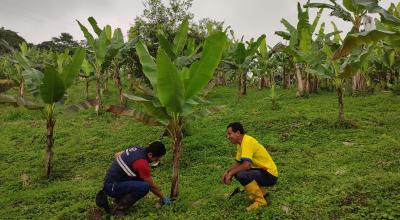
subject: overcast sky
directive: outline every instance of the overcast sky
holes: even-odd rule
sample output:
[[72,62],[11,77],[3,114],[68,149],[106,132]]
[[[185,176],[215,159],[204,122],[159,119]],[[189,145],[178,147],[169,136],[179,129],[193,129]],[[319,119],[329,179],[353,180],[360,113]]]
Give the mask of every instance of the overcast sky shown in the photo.
[[[75,20],[76,18],[86,25],[88,16],[93,16],[98,22],[101,27],[109,23],[113,28],[120,27],[125,34],[136,16],[142,15],[143,7],[142,0],[38,0],[0,0],[0,27],[3,26],[7,29],[15,31],[29,42],[38,43],[49,40],[53,37],[58,36],[63,32],[71,33],[76,40],[82,40],[84,37]],[[230,25],[234,29],[237,38],[244,34],[246,39],[253,37],[257,37],[262,34],[267,34],[268,45],[273,45],[282,39],[273,33],[278,30],[285,30],[280,21],[283,17],[296,26],[297,20],[297,1],[291,0],[194,0],[191,12],[194,13],[196,21],[201,19],[207,17],[220,21],[224,21],[226,25]],[[340,29],[346,32],[350,29],[350,24],[334,19]],[[382,0],[380,5],[386,9],[392,1],[397,4],[400,0]],[[322,20],[329,24],[332,18],[325,12]],[[311,2],[330,2],[327,0],[314,0]],[[311,18],[314,20],[315,10],[311,10]],[[303,5],[306,0],[299,0]],[[326,28],[330,30],[330,25]]]

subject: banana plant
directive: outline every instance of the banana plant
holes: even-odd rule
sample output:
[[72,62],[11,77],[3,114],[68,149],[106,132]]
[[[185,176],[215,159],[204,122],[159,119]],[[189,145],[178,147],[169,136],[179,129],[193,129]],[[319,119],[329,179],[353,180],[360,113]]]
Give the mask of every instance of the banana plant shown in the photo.
[[91,63],[85,58],[83,61],[82,66],[82,72],[79,73],[79,77],[83,78],[85,81],[85,99],[88,100],[89,100],[89,85],[90,81],[94,80],[95,78],[94,68],[93,67]]
[[345,80],[356,74],[361,70],[363,71],[367,70],[373,55],[377,49],[380,49],[379,44],[380,40],[396,38],[398,36],[393,32],[374,30],[368,32],[351,34],[347,35],[341,46],[336,50],[336,46],[332,47],[324,41],[324,46],[322,50],[326,55],[327,58],[324,65],[322,65],[319,71],[330,77],[336,89],[338,100],[339,123],[343,124],[345,121],[344,115],[343,92]]
[[117,28],[114,32],[113,36],[109,45],[108,44],[104,62],[102,66],[102,69],[108,69],[108,70],[113,72],[113,78],[115,82],[115,84],[119,92],[120,102],[121,106],[125,103],[122,90],[124,90],[123,89],[120,76],[120,71],[123,60],[123,59],[120,55],[120,50],[127,46],[128,46],[134,43],[125,43],[121,29]]
[[[280,36],[284,39],[289,41],[288,46],[284,47],[284,51],[294,57],[293,58],[295,63],[295,70],[297,85],[297,89],[296,96],[304,96],[317,89],[319,79],[308,70],[314,68],[319,64],[321,52],[320,50],[321,46],[317,41],[312,38],[313,34],[317,27],[324,9],[319,10],[313,22],[310,24],[309,17],[309,9],[303,10],[300,3],[297,4],[298,14],[298,22],[296,27],[289,23],[286,19],[282,19],[281,22],[287,30],[287,32],[283,31],[278,31],[274,33],[279,36]],[[321,29],[323,29],[325,24],[321,23]]]
[[293,66],[291,56],[287,53],[276,48],[282,47],[280,43],[269,50],[268,49],[267,45],[265,40],[263,40],[260,46],[257,59],[258,61],[256,68],[256,72],[260,80],[259,89],[263,88],[268,87],[272,89],[272,85],[276,85],[275,79],[275,75],[282,79],[282,84],[283,88],[288,89],[290,86],[290,70]]
[[89,17],[88,20],[93,29],[93,31],[97,34],[97,38],[94,38],[87,28],[77,20],[77,24],[78,23],[86,39],[90,49],[94,56],[94,65],[96,80],[96,101],[95,110],[98,115],[101,108],[101,91],[102,79],[104,72],[110,64],[112,60],[119,51],[121,44],[121,40],[123,43],[123,37],[122,32],[120,28],[115,29],[113,35],[111,26],[107,25],[102,29],[100,29],[96,21],[93,17]]
[[376,52],[371,60],[371,62],[373,66],[373,68],[371,68],[371,73],[369,73],[373,76],[369,78],[370,82],[372,77],[379,78],[379,82],[381,86],[381,88],[387,90],[391,85],[392,74],[393,75],[395,75],[395,69],[396,50],[385,45],[381,45],[376,51]]
[[211,111],[216,108],[204,109],[199,109],[200,105],[205,102],[198,95],[212,77],[214,72],[220,61],[222,53],[227,45],[227,40],[226,35],[222,32],[216,32],[207,37],[201,52],[200,58],[192,63],[188,64],[181,59],[177,59],[182,52],[185,46],[188,47],[187,40],[187,32],[185,20],[174,40],[173,44],[167,41],[159,42],[160,47],[158,48],[156,58],[151,56],[144,42],[141,39],[136,45],[136,49],[144,74],[149,81],[151,86],[147,87],[143,86],[141,95],[123,94],[127,99],[143,105],[143,111],[139,111],[135,109],[119,108],[115,106],[110,106],[107,111],[120,115],[124,115],[131,116],[145,124],[164,127],[172,141],[173,161],[173,166],[171,192],[171,197],[177,197],[179,190],[179,167],[183,141],[182,129],[185,124],[185,120],[192,116],[200,116]]
[[325,8],[331,10],[331,15],[339,18],[345,21],[350,21],[353,25],[353,29],[352,27],[351,33],[358,33],[361,25],[363,16],[368,13],[372,14],[375,13],[379,14],[382,21],[387,23],[398,24],[400,19],[388,11],[381,7],[379,5],[377,0],[343,0],[342,5],[338,4],[336,0],[328,0],[333,4],[323,3],[312,3],[308,2],[304,7],[311,8]]
[[[373,31],[358,33],[348,34],[344,40],[343,44],[337,49],[333,55],[333,59],[341,59],[345,58],[354,51],[358,51],[362,54],[364,50],[365,51],[368,46],[376,44],[381,41],[387,42],[390,48],[395,48],[394,42],[400,41],[400,34],[395,32],[388,31],[382,30],[371,30]],[[360,72],[356,72],[353,76],[354,76],[353,81],[353,91],[355,90],[354,86],[360,83],[354,79],[359,79],[358,74]],[[368,75],[364,76],[366,84],[370,89],[372,84],[368,79]],[[387,56],[391,56],[388,53]],[[379,44],[382,45],[384,44]]]
[[85,50],[81,48],[77,48],[72,58],[64,54],[58,55],[56,65],[47,65],[43,73],[31,67],[31,63],[27,58],[22,56],[18,58],[18,62],[24,69],[23,73],[27,87],[35,99],[35,101],[29,101],[21,97],[17,97],[4,95],[0,95],[0,102],[4,103],[8,103],[25,107],[29,109],[37,110],[41,110],[46,119],[47,135],[47,144],[45,158],[45,173],[46,177],[50,176],[52,168],[52,163],[54,139],[53,137],[56,120],[55,115],[55,104],[63,99],[67,89],[71,86],[79,71],[85,55]]
[[18,79],[19,73],[17,68],[16,70],[16,66],[11,63],[9,55],[5,55],[0,57],[0,78],[1,76],[0,83],[0,93],[5,92],[10,89],[16,86],[16,82],[18,82],[19,77]]
[[[329,0],[333,4],[323,3],[312,3],[308,2],[304,7],[317,8],[326,8],[331,10],[331,15],[342,19],[346,21],[350,21],[353,26],[351,30],[347,35],[357,34],[360,33],[360,28],[362,24],[362,19],[367,13],[372,14],[379,14],[382,22],[387,23],[394,25],[400,25],[400,18],[395,16],[391,13],[378,5],[379,1],[375,0],[343,0],[342,5],[338,4],[336,0]],[[356,73],[352,76],[353,80],[353,92],[364,91],[366,88],[365,77],[360,73]],[[336,59],[348,55],[350,52],[351,48],[356,48],[362,46],[355,44],[357,45],[343,47],[335,52],[334,57]],[[344,39],[347,41],[346,45],[351,45],[353,40],[353,36],[348,36]],[[382,33],[377,33],[370,36],[385,35]],[[370,43],[377,40],[371,39]]]
[[261,42],[259,48],[257,55],[257,61],[258,61],[252,72],[259,77],[260,80],[259,85],[259,89],[265,88],[270,86],[269,84],[271,83],[271,79],[270,75],[271,71],[267,71],[269,70],[268,65],[268,58],[269,60],[267,44],[265,37]]
[[134,90],[135,85],[137,85],[137,78],[141,78],[141,77],[137,75],[140,74],[139,68],[140,66],[140,62],[138,57],[136,53],[135,45],[137,42],[137,38],[133,38],[135,39],[131,39],[127,42],[125,44],[120,50],[119,54],[118,55],[120,58],[120,64],[122,67],[122,73],[126,73],[127,79],[127,83],[129,83],[129,88],[130,90]]
[[22,71],[23,69],[19,63],[18,65],[18,59],[21,59],[21,57],[26,57],[28,53],[29,49],[26,43],[24,42],[20,44],[19,45],[19,51],[15,50],[14,48],[10,47],[6,41],[2,41],[1,43],[13,53],[9,56],[7,56],[8,61],[4,64],[4,71],[6,76],[13,81],[13,84],[15,84],[19,85],[19,94],[22,98],[24,95],[24,79],[22,75]]
[[[233,41],[229,47],[227,57],[224,58],[224,62],[230,65],[233,70],[234,70],[238,80],[238,97],[246,95],[247,72],[249,69],[252,62],[256,56],[255,55],[261,43],[265,39],[265,35],[261,35],[255,42],[253,38],[245,44],[242,39],[239,41]],[[247,48],[246,46],[247,43]]]

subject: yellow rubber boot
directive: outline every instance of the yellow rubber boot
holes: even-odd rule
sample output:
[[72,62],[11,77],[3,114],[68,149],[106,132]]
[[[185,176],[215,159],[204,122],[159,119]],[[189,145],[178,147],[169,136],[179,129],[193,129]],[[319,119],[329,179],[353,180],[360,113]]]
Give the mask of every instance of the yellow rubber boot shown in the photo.
[[260,186],[259,187],[262,192],[263,196],[265,196],[267,192],[267,191],[266,187]]
[[[267,191],[266,187],[260,186],[259,187],[262,192],[264,196],[264,198],[265,198]],[[253,195],[250,195],[249,198],[250,200],[254,200],[254,199]]]
[[254,200],[254,202],[248,207],[245,209],[248,211],[254,210],[262,206],[267,205],[267,203],[264,197],[264,195],[262,191],[255,180],[254,180],[245,186],[244,187],[247,192],[253,196]]

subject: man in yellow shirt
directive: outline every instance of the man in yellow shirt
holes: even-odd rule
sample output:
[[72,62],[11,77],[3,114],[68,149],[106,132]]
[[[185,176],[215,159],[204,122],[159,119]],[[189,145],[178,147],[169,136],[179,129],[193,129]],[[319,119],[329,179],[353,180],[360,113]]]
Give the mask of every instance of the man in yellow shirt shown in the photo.
[[277,182],[278,174],[277,168],[272,158],[265,148],[255,139],[245,133],[242,125],[238,122],[233,122],[227,126],[227,136],[231,143],[237,145],[236,162],[227,170],[226,170],[221,178],[221,182],[224,184],[230,184],[233,176],[243,185],[245,190],[249,193],[254,201],[250,206],[245,209],[248,211],[259,208],[260,206],[267,205],[264,195],[266,194],[266,189],[265,187],[274,185]]

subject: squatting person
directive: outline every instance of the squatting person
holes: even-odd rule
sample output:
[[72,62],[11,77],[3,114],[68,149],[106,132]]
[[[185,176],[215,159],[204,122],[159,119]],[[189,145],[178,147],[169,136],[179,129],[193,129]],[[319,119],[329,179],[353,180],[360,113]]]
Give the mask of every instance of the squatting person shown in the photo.
[[132,206],[137,201],[142,198],[151,190],[155,195],[159,197],[162,204],[167,205],[171,203],[170,198],[164,196],[164,195],[160,189],[154,182],[151,176],[151,172],[149,164],[151,162],[158,162],[161,157],[165,155],[166,151],[164,144],[158,141],[156,141],[151,143],[145,148],[134,146],[115,154],[115,159],[108,170],[104,180],[104,187],[103,189],[106,195],[115,198],[116,205],[113,210],[114,214],[121,215],[125,214],[126,210]]
[[267,192],[266,187],[274,185],[277,182],[278,174],[277,168],[272,158],[264,146],[259,143],[256,139],[246,134],[241,123],[237,122],[232,122],[227,127],[227,137],[231,143],[237,145],[236,162],[230,168],[226,170],[221,178],[221,182],[224,184],[230,184],[233,176],[244,186],[245,191],[249,193],[254,202],[246,208],[247,212],[268,204],[264,197]]

